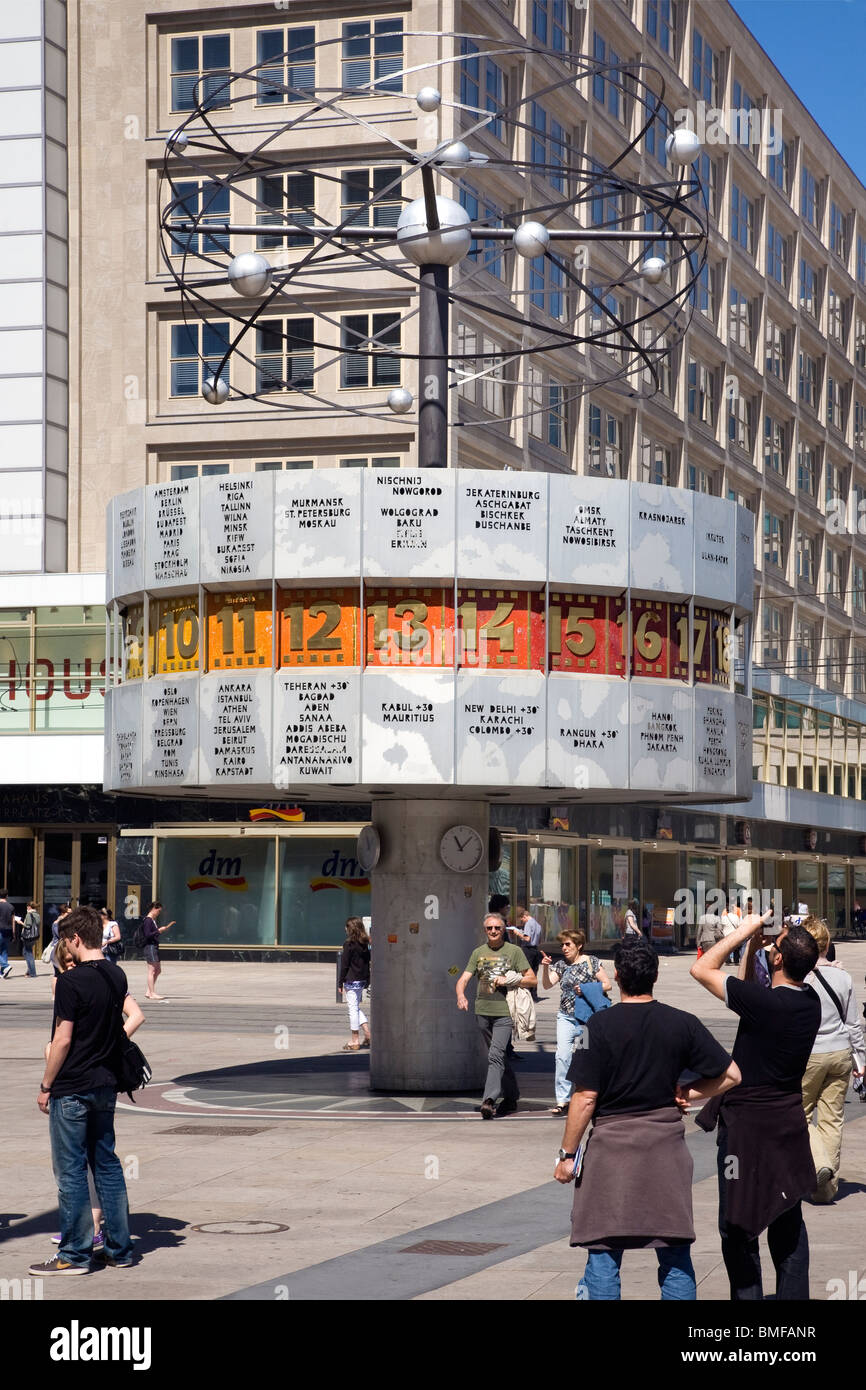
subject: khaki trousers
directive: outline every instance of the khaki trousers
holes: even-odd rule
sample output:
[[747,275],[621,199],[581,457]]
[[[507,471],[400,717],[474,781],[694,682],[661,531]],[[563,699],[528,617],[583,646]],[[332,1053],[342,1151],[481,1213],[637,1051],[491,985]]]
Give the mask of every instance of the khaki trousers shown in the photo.
[[832,1201],[837,1195],[844,1115],[844,1105],[853,1065],[850,1049],[826,1053],[813,1053],[808,1061],[802,1084],[804,1108],[808,1125],[811,1150],[816,1169],[829,1168],[833,1175],[830,1181],[820,1186],[815,1195],[815,1201],[826,1203]]

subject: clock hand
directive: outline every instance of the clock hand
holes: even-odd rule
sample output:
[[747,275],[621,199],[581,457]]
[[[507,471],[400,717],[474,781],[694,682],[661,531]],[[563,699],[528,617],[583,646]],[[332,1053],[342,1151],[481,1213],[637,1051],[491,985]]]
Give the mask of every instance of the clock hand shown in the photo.
[[468,840],[462,844],[455,834],[454,839],[455,843],[459,851],[462,853],[465,849],[470,841]]

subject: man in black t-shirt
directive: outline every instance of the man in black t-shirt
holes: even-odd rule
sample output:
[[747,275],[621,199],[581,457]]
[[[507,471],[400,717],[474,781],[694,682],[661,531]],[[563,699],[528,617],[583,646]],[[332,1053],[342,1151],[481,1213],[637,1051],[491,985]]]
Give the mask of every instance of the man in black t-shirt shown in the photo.
[[740,1017],[733,1055],[742,1073],[742,1085],[717,1108],[706,1107],[697,1124],[710,1131],[718,1121],[719,1225],[732,1300],[759,1300],[763,1297],[758,1237],[765,1228],[777,1278],[777,1299],[806,1301],[809,1297],[809,1257],[807,1233],[802,1219],[801,1199],[815,1190],[817,1183],[802,1100],[802,1079],[821,1019],[821,1005],[813,990],[802,982],[817,961],[818,946],[801,925],[791,925],[777,934],[765,933],[766,957],[772,987],[727,977],[722,968],[726,955],[769,926],[770,912],[763,917],[750,913],[734,933],[712,947],[691,969],[692,976]]
[[0,892],[0,975],[4,980],[12,974],[12,968],[8,961],[8,953],[13,944],[15,918],[14,909],[8,901],[7,891],[4,887]]
[[[576,1152],[591,1118],[593,1127],[575,1189],[571,1244],[585,1246],[590,1253],[577,1296],[595,1301],[620,1298],[619,1268],[625,1248],[656,1248],[662,1299],[695,1299],[696,1287],[689,1246],[695,1239],[692,1216],[692,1165],[681,1115],[692,1101],[716,1095],[737,1085],[741,1076],[729,1056],[695,1016],[653,1000],[652,990],[658,974],[658,956],[641,934],[616,943],[614,957],[621,1004],[590,1017],[567,1074],[574,1086],[555,1178],[565,1184],[574,1178]],[[685,1084],[680,1080],[686,1072],[699,1079]]]
[[125,973],[102,956],[102,921],[94,908],[82,907],[69,912],[60,925],[60,937],[66,941],[76,967],[56,978],[55,1027],[38,1099],[40,1109],[49,1115],[53,1169],[58,1186],[61,1238],[58,1254],[48,1262],[30,1265],[31,1275],[88,1274],[94,1231],[87,1179],[88,1162],[92,1167],[94,1182],[104,1216],[104,1257],[108,1266],[124,1268],[133,1264],[128,1222],[128,1204],[123,1169],[115,1153],[114,1118],[117,1089],[117,1067],[124,1006],[130,1002]]

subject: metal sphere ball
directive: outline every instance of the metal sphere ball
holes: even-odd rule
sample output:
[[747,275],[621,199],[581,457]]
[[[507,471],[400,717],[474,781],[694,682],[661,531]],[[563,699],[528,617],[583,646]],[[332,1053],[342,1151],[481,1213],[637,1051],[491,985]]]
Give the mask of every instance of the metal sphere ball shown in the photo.
[[185,131],[178,129],[167,137],[166,144],[171,151],[178,153],[186,149],[189,139],[188,135]]
[[425,198],[418,198],[403,208],[397,223],[397,242],[403,254],[416,265],[437,265],[454,266],[467,255],[472,239],[469,227],[471,220],[467,211],[452,199],[437,194],[435,202],[440,226],[435,230],[429,230]]
[[230,285],[238,295],[246,297],[256,297],[262,295],[269,287],[272,274],[272,269],[265,257],[253,252],[248,252],[236,256],[231,262],[228,268],[228,277]]
[[667,151],[674,163],[684,166],[694,162],[702,150],[702,142],[696,133],[686,127],[679,127],[668,136],[665,143]]
[[468,146],[461,139],[451,143],[438,153],[434,163],[442,167],[465,168],[471,163],[471,153]]
[[512,240],[515,251],[522,257],[526,259],[533,259],[544,254],[549,246],[550,236],[548,229],[541,223],[533,221],[529,221],[522,224],[515,229]]
[[418,91],[415,99],[418,106],[423,112],[432,112],[438,109],[442,99],[440,91],[434,87],[430,86],[426,86]]
[[641,269],[641,273],[644,279],[650,284],[658,284],[662,279],[666,269],[666,263],[663,258],[655,257],[648,257],[643,263]]
[[396,414],[403,414],[411,410],[414,403],[413,393],[406,388],[401,387],[392,389],[387,398],[387,403],[392,412]]
[[229,385],[222,377],[216,378],[211,376],[206,379],[202,387],[202,395],[206,402],[212,405],[220,405],[228,399],[229,393]]

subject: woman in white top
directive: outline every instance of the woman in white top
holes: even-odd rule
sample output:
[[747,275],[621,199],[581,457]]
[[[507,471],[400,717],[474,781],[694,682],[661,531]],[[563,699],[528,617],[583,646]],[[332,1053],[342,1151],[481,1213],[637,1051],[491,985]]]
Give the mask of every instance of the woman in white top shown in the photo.
[[824,921],[809,915],[802,924],[818,945],[820,953],[815,969],[805,979],[819,997],[822,1011],[821,1021],[802,1081],[803,1098],[813,1158],[818,1176],[818,1187],[811,1200],[822,1205],[832,1202],[837,1194],[843,1130],[845,1098],[852,1073],[862,1077],[866,1066],[866,1048],[852,979],[845,971],[827,961],[826,953],[830,943],[829,931]]
[[103,925],[102,950],[105,957],[110,960],[116,960],[118,953],[118,948],[122,940],[119,924],[113,919],[109,907],[104,907],[99,910]]

